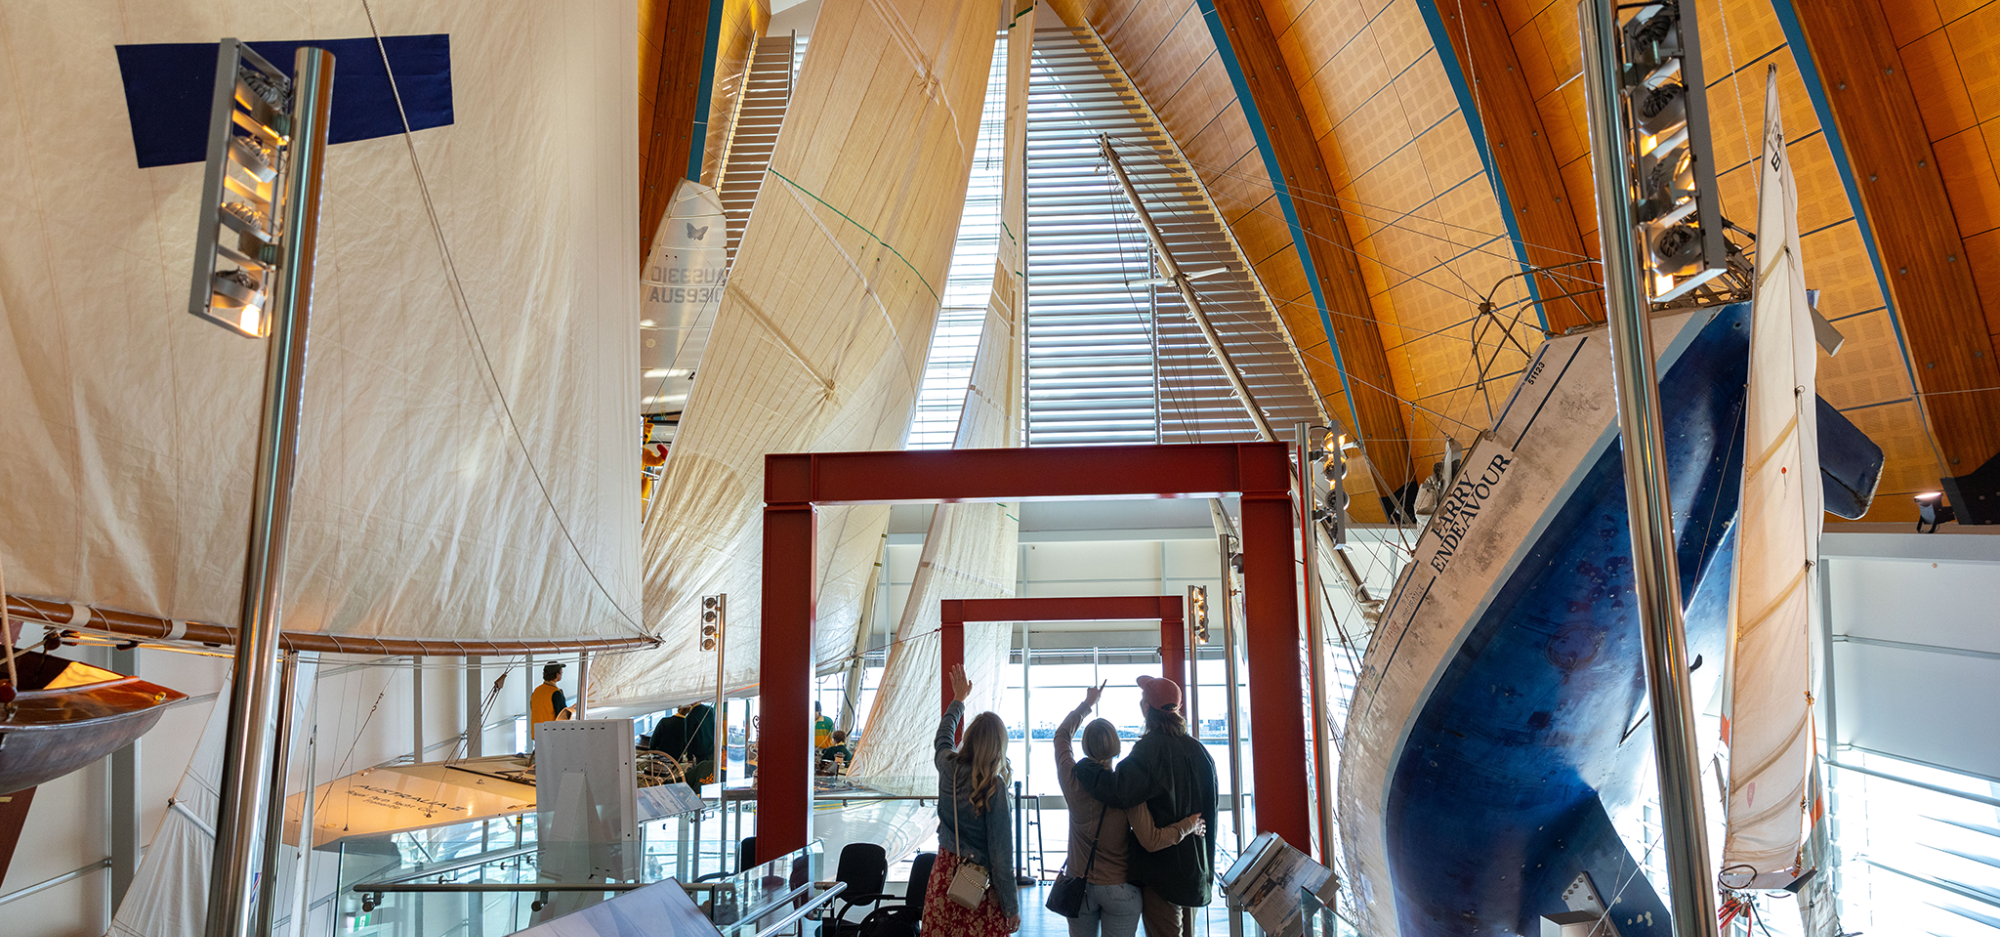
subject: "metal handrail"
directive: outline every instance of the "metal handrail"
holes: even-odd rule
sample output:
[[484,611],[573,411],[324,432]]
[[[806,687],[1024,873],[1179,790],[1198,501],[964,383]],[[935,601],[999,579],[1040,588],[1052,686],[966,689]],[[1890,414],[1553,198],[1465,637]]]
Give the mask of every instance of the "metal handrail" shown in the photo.
[[[846,882],[836,882],[809,901],[797,908],[793,912],[757,933],[754,937],[770,937],[822,907],[846,889]],[[754,916],[743,920],[755,920]]]
[[374,884],[389,884],[410,881],[435,875],[444,874],[489,863],[522,856],[536,851],[538,847],[534,845],[529,845],[485,853],[472,857],[467,857],[448,863],[382,880]]

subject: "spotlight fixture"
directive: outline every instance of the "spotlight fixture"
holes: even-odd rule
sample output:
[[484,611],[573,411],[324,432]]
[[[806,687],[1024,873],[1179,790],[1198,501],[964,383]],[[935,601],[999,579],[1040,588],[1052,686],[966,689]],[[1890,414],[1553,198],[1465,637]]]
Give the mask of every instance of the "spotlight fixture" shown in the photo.
[[1650,301],[1661,304],[1679,298],[1728,270],[1728,247],[1719,210],[1697,32],[1691,4],[1668,2],[1645,5],[1623,24],[1623,85],[1634,150],[1626,155],[1636,188],[1634,206]]
[[726,594],[702,596],[701,631],[700,645],[702,651],[713,651],[718,648],[726,610]]
[[1939,524],[1956,521],[1955,510],[1945,502],[1943,492],[1933,491],[1918,494],[1914,498],[1919,511],[1919,518],[1916,528],[1918,532],[1935,533]]
[[208,154],[189,308],[190,313],[247,337],[263,337],[270,329],[268,306],[279,264],[281,196],[290,159],[293,118],[292,81],[288,76],[236,38],[221,41],[209,126]]
[[1198,646],[1207,644],[1209,639],[1209,620],[1206,588],[1202,586],[1190,586],[1190,621],[1192,625],[1193,643]]

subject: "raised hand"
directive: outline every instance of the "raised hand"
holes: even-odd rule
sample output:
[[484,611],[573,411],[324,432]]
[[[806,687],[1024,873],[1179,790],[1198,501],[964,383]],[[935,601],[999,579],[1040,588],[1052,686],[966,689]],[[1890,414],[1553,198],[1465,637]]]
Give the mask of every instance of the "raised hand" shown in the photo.
[[954,700],[962,702],[968,699],[972,688],[972,684],[966,675],[962,664],[954,664],[950,672]]
[[1096,687],[1087,689],[1084,700],[1082,705],[1087,708],[1095,708],[1105,688],[1105,683],[1101,683]]

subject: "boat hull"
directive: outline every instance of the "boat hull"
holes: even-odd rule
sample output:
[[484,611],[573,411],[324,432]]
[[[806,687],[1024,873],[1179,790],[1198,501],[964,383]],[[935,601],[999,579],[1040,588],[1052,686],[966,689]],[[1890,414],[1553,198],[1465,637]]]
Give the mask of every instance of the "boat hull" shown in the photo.
[[24,686],[0,723],[0,795],[33,787],[86,766],[132,742],[151,730],[168,706],[185,698],[184,694],[142,680],[72,661],[26,651],[17,652],[16,664]]
[[[1640,821],[1640,808],[1656,791],[1640,629],[1607,338],[1602,331],[1552,340],[1541,347],[1491,433],[1475,444],[1390,598],[1362,669],[1350,711],[1341,766],[1342,835],[1356,908],[1376,937],[1538,934],[1540,916],[1571,910],[1563,894],[1580,873],[1588,873],[1624,937],[1670,934],[1667,910],[1639,866],[1658,840]],[[1704,703],[1720,677],[1741,466],[1741,418],[1748,364],[1749,306],[1738,304],[1656,319],[1664,437],[1695,699]],[[1856,432],[1860,444],[1825,453],[1834,473],[1854,481],[1864,511],[1881,453]]]

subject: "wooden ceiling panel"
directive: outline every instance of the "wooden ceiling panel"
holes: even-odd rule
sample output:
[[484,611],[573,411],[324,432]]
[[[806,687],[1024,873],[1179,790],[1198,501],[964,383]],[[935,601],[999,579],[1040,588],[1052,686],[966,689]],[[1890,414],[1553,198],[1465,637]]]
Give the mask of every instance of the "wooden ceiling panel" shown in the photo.
[[1414,139],[1415,129],[1409,125],[1407,113],[1393,84],[1378,90],[1347,118],[1339,123],[1330,135],[1338,140],[1340,149],[1349,161],[1350,170],[1357,173],[1357,184],[1377,165]]
[[1960,78],[1959,65],[1950,36],[1942,29],[1921,36],[1901,47],[1900,52],[1913,87],[1925,88],[1929,92],[1918,96],[1917,103],[1929,137],[1935,141],[1975,126],[1978,122],[1968,88]]
[[[1417,144],[1433,189],[1438,192],[1457,187],[1462,181],[1485,172],[1466,122],[1458,118],[1454,108],[1438,119],[1430,123],[1417,139]],[[1503,234],[1506,229],[1500,217],[1488,183],[1483,189],[1484,202],[1496,208],[1493,216],[1494,226],[1486,230],[1490,234]]]
[[1845,416],[1885,450],[1886,458],[1874,501],[1863,522],[1914,522],[1916,515],[1913,494],[1937,490],[1939,478],[1929,440],[1924,432],[1924,415],[1914,401],[1906,400],[1846,411]]
[[1520,29],[1553,3],[1553,0],[1494,0],[1496,7],[1502,16],[1507,29],[1510,33]]
[[1210,54],[1172,96],[1155,108],[1165,122],[1168,113],[1175,115],[1173,119],[1177,125],[1204,128],[1225,110],[1235,109],[1235,92],[1223,63],[1218,56]]
[[[1126,3],[1109,0],[1101,5],[1103,9],[1090,9],[1087,21],[1096,28],[1102,40],[1122,66],[1130,73],[1142,67],[1173,27],[1194,9],[1194,5],[1186,0],[1136,0]],[[1058,11],[1062,12],[1064,4],[1057,4]],[[1142,88],[1142,95],[1151,89]]]
[[[1443,123],[1452,123],[1463,129],[1467,126],[1463,120],[1447,121],[1458,108],[1457,96],[1446,74],[1439,65],[1436,51],[1431,51],[1399,75],[1394,83],[1412,129],[1420,135]],[[1467,150],[1476,160],[1477,154],[1468,132],[1462,135]]]
[[1306,5],[1294,16],[1279,21],[1280,9],[1287,5],[1285,0],[1264,5],[1271,12],[1281,46],[1290,45],[1300,50],[1299,62],[1286,61],[1295,75],[1310,76],[1348,46],[1367,24],[1367,17],[1359,4],[1348,0],[1317,0]]
[[[1336,126],[1350,117],[1390,82],[1392,75],[1372,35],[1364,33],[1341,48],[1334,56],[1312,72],[1312,81],[1325,100],[1332,123]],[[1337,3],[1345,0],[1321,0],[1327,3]]]
[[1234,230],[1253,211],[1264,205],[1273,197],[1274,191],[1265,172],[1261,154],[1253,152],[1244,155],[1224,169],[1218,170],[1211,166],[1198,166],[1194,167],[1203,180],[1219,210]]
[[638,250],[641,256],[649,249],[653,235],[665,214],[680,180],[686,176],[693,139],[694,124],[701,104],[700,89],[710,7],[708,0],[646,0],[639,18],[644,30],[639,38],[640,71],[642,75],[640,90],[640,224]]
[[[1801,250],[1805,260],[1804,276],[1807,288],[1821,290],[1819,306],[1822,314],[1833,320],[1884,308],[1884,300],[1858,222],[1851,219],[1802,237]],[[1898,379],[1907,385],[1907,370],[1899,353],[1892,356],[1897,361]],[[1897,352],[1895,337],[1892,333],[1884,336],[1889,352]]]
[[1908,43],[1942,26],[1944,21],[1934,0],[1903,0],[1898,15],[1889,19],[1893,40],[1900,46]]
[[1214,45],[1199,11],[1190,5],[1144,62],[1130,68],[1128,73],[1136,87],[1147,88],[1146,98],[1150,102],[1160,102],[1155,107],[1156,111],[1175,95],[1185,81],[1189,79],[1204,60],[1214,55]]
[[1932,143],[1939,172],[1952,207],[1961,236],[1970,236],[2000,227],[2000,178],[1996,176],[1984,135],[1979,128],[1971,128]]
[[1374,35],[1390,71],[1398,74],[1416,63],[1425,53],[1435,51],[1429,29],[1415,0],[1392,0],[1370,23],[1368,29]]
[[1907,370],[1896,347],[1894,327],[1885,308],[1868,312],[1839,318],[1835,323],[1847,340],[1840,353],[1830,357],[1822,354],[1818,359],[1818,386],[1820,395],[1843,412],[1911,397]]
[[1989,231],[1966,239],[1966,259],[1970,264],[1980,295],[1983,312],[1989,334],[2000,348],[2000,231]]
[[[1968,314],[1983,307],[1962,240],[1963,233],[1989,229],[1995,216],[1991,158],[1982,162],[1966,131],[1942,141],[1930,141],[1918,100],[1938,90],[1912,83],[1912,70],[1892,42],[1889,10],[1878,0],[1792,4],[1819,71],[1865,204],[1909,355],[1925,395],[1923,409],[1943,462],[1933,470],[1943,475],[1971,472],[2000,449],[2000,396],[1986,389],[2000,384],[1993,340],[1982,317]],[[1951,5],[1938,5],[1956,57],[1963,63],[1967,49],[1986,47],[1989,23],[2000,24],[1984,10],[1956,20]],[[1983,74],[1961,77],[1978,116],[1987,96],[1980,82],[1994,80]]]

